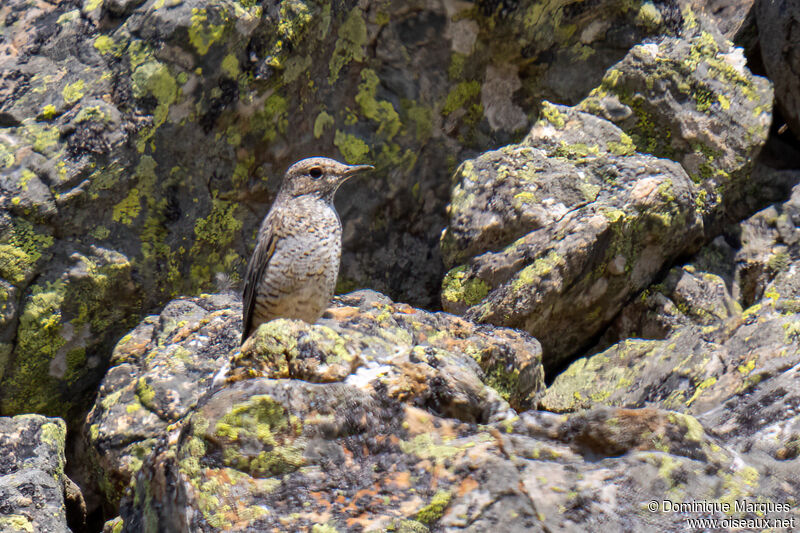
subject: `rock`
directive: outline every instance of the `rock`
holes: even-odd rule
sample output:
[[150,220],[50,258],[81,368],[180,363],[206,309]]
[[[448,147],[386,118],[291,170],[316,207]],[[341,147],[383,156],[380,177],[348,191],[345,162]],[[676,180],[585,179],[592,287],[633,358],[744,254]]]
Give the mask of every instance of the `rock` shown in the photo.
[[752,11],[754,0],[738,0],[734,1],[724,0],[694,0],[691,5],[694,12],[709,17],[714,21],[725,38],[732,41],[737,34],[746,25]]
[[730,206],[735,206],[743,198],[760,195],[760,182],[750,178],[755,159],[766,140],[771,119],[772,93],[770,84],[766,79],[752,75],[746,67],[743,51],[718,35],[713,25],[696,26],[685,38],[667,37],[656,42],[639,45],[633,48],[624,59],[609,70],[600,86],[578,105],[578,109],[598,114],[620,126],[632,139],[638,151],[672,159],[680,163],[692,179],[700,185],[698,205],[706,220],[706,230],[712,237],[719,233],[721,224],[734,218],[725,216]]
[[[557,377],[540,402],[542,408],[558,412],[571,411],[587,408],[598,404],[632,408],[636,407],[655,406],[696,415],[706,414],[713,410],[733,398],[751,395],[765,387],[769,389],[771,378],[780,382],[793,377],[789,370],[800,361],[800,344],[795,333],[798,277],[793,266],[773,281],[762,301],[742,311],[736,303],[709,321],[713,315],[700,312],[689,303],[684,303],[686,322],[675,328],[662,340],[631,339],[624,340],[600,353],[578,360]],[[720,292],[719,279],[714,276],[694,277],[695,285],[704,290],[698,293],[698,303],[714,301],[706,295]],[[788,420],[797,417],[789,408],[784,415]]]
[[773,205],[762,210],[740,224],[740,234],[741,246],[736,255],[736,280],[744,305],[750,306],[763,299],[768,285],[777,275],[790,269],[800,258],[800,238],[797,230],[800,225],[800,187],[796,186],[787,201]]
[[[122,514],[127,531],[149,531],[148,520],[172,531],[278,530],[345,531],[350,529],[414,531],[587,531],[601,524],[619,529],[625,524],[640,531],[656,525],[665,532],[685,529],[686,516],[660,508],[675,500],[674,494],[714,494],[714,501],[728,504],[734,517],[754,516],[733,510],[734,503],[746,500],[793,502],[796,483],[789,471],[776,470],[721,447],[692,416],[656,409],[601,409],[565,416],[531,412],[500,422],[476,426],[449,419],[339,383],[316,385],[293,380],[271,380],[259,377],[230,384],[205,401],[179,435],[146,460],[137,477],[135,492],[123,499]],[[659,512],[642,511],[643,503],[656,500]],[[796,517],[796,511],[780,512],[780,519]]]
[[[423,311],[391,300],[369,290],[338,297],[327,318],[312,326],[296,320],[277,319],[261,326],[239,351],[238,343],[241,332],[241,303],[227,294],[172,301],[159,316],[148,317],[118,344],[94,407],[87,420],[87,432],[96,468],[104,474],[98,483],[114,509],[125,487],[162,435],[173,432],[217,381],[244,382],[259,377],[266,382],[291,379],[311,383],[339,383],[342,387],[329,390],[356,391],[361,398],[375,398],[404,403],[469,423],[485,423],[506,417],[513,407],[521,410],[531,408],[544,388],[540,345],[525,333],[489,326],[478,326],[451,315]],[[299,391],[327,390],[304,385]]]
[[768,76],[775,85],[776,102],[783,116],[796,138],[800,138],[800,84],[792,72],[800,71],[800,55],[796,35],[795,25],[800,15],[800,3],[796,0],[764,1],[758,0],[755,4],[755,16],[758,32],[758,40],[764,67]]
[[[525,329],[542,342],[546,368],[552,371],[591,344],[632,296],[650,284],[676,257],[696,252],[702,242],[718,235],[726,223],[753,208],[773,199],[773,188],[763,186],[782,171],[761,166],[759,172],[750,172],[768,133],[771,105],[770,82],[747,71],[741,51],[717,35],[712,23],[688,22],[682,37],[666,37],[634,47],[625,58],[608,71],[601,85],[574,108],[546,105],[540,118],[521,145],[512,145],[465,162],[454,177],[449,224],[441,240],[443,258],[450,269],[442,284],[443,309],[480,321]],[[674,160],[681,166],[650,157],[646,153]]]
[[[65,493],[73,491],[74,485],[64,473],[66,426],[62,420],[33,415],[21,415],[13,418],[0,417],[0,530],[10,532],[28,532],[59,533],[68,532]],[[72,497],[80,499],[79,492]]]
[[169,426],[187,415],[203,393],[210,387],[213,376],[227,363],[231,352],[238,347],[241,333],[241,301],[229,295],[222,294],[202,298],[174,300],[167,305],[160,315],[148,316],[133,330],[119,341],[112,356],[111,367],[103,381],[93,408],[87,417],[86,430],[93,472],[103,475],[94,481],[103,493],[101,497],[115,507],[132,474],[139,468],[143,459],[153,448],[157,439]]
[[551,411],[568,412],[609,405],[627,408],[658,407],[694,415],[710,434],[723,441],[732,450],[772,462],[775,468],[782,468],[786,460],[796,456],[800,419],[797,409],[797,370],[800,353],[797,316],[800,282],[796,263],[777,275],[760,302],[724,322],[702,327],[699,321],[678,327],[663,340],[627,339],[598,354],[578,360],[556,379],[540,402],[540,407]]
[[[370,162],[378,167],[369,180],[349,183],[336,198],[344,223],[344,247],[339,292],[370,286],[417,305],[436,307],[442,268],[437,246],[449,184],[444,179],[463,158],[521,135],[537,113],[541,96],[575,103],[599,82],[605,69],[645,36],[678,31],[685,16],[674,2],[618,5],[610,0],[601,5],[564,7],[539,3],[361,2],[298,1],[266,5],[230,0],[114,0],[40,5],[11,0],[0,11],[4,32],[0,47],[0,187],[6,230],[0,231],[0,266],[5,283],[1,352],[0,414],[34,411],[62,415],[76,426],[115,340],[149,309],[160,307],[179,294],[198,294],[212,289],[220,273],[237,284],[253,245],[256,228],[274,194],[278,179],[289,163],[312,154],[334,156],[352,162]],[[69,294],[75,253],[88,257],[93,246],[107,250],[131,265],[129,290],[79,302],[86,310],[74,317],[51,287],[62,283]],[[40,313],[54,345],[69,344],[75,351],[65,373],[57,372],[37,389],[25,382],[29,373],[45,374],[57,353],[42,351],[30,369],[20,362],[31,356],[24,344],[25,313]],[[41,294],[51,295],[46,313],[32,307]],[[97,366],[79,364],[81,349]],[[110,322],[103,318],[110,307],[121,316]],[[91,332],[74,337],[90,321]]]
[[532,333],[543,345],[547,368],[556,368],[608,324],[627,300],[649,284],[663,266],[696,244],[702,235],[702,223],[697,217],[693,183],[677,163],[636,153],[629,137],[610,122],[566,107],[549,106],[522,145],[506,147],[465,163],[458,171],[450,210],[451,222],[442,238],[443,255],[450,265],[472,258],[467,264],[451,270],[443,283],[442,299],[445,310],[465,313],[468,318],[520,328]]
[[[681,327],[692,324],[703,326],[719,326],[740,316],[742,310],[740,305],[729,292],[726,280],[716,274],[701,270],[693,264],[671,269],[663,281],[649,287],[625,306],[606,331],[598,344],[604,349],[622,339],[632,338],[657,339],[664,339]],[[592,352],[599,351],[596,347]]]

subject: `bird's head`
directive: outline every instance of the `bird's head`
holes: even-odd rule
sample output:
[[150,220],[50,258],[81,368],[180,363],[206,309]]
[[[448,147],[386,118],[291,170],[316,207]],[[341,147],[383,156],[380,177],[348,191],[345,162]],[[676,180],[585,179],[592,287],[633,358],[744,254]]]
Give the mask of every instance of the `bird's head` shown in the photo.
[[282,183],[280,193],[292,197],[311,195],[317,196],[331,202],[334,194],[340,185],[355,173],[364,170],[373,169],[371,165],[347,165],[331,159],[322,157],[314,157],[301,160],[295,163],[287,170]]

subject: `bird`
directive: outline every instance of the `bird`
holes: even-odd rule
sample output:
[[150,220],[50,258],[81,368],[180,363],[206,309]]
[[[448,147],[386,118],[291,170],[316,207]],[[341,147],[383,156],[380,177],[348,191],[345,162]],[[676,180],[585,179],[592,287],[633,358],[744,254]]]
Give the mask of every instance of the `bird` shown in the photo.
[[332,298],[340,265],[342,224],[333,204],[334,196],[341,184],[358,172],[373,169],[372,165],[349,165],[324,157],[311,157],[299,161],[290,166],[284,176],[274,203],[263,220],[258,232],[256,247],[248,263],[243,290],[243,320],[242,345],[261,324],[276,318],[300,319],[312,325],[320,318]]

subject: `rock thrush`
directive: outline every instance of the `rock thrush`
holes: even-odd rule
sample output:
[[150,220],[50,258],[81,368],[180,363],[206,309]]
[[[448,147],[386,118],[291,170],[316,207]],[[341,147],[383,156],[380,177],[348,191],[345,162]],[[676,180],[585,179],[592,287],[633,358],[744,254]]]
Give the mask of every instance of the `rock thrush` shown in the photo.
[[243,325],[242,344],[260,324],[276,318],[294,318],[313,324],[322,314],[333,296],[340,263],[342,226],[333,204],[334,194],[341,184],[358,171],[374,168],[368,165],[346,165],[328,158],[317,157],[299,160],[287,170],[274,203],[260,226],[255,250],[249,262],[245,279],[243,299]]

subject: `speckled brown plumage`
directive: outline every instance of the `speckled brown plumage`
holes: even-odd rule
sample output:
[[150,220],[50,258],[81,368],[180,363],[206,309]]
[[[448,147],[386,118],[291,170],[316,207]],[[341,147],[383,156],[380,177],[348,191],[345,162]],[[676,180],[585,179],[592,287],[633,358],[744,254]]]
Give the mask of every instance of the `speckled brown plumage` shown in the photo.
[[333,196],[340,185],[355,172],[372,167],[361,165],[349,166],[328,158],[309,158],[297,162],[288,169],[275,202],[260,227],[255,250],[249,263],[245,279],[242,342],[261,324],[275,318],[294,318],[313,323],[322,315],[333,294],[340,262],[342,226],[333,204]]

